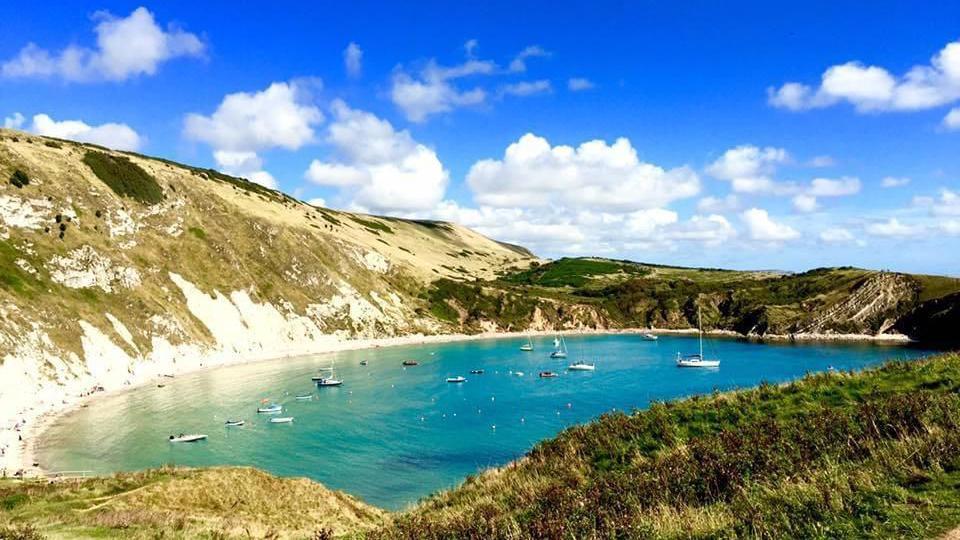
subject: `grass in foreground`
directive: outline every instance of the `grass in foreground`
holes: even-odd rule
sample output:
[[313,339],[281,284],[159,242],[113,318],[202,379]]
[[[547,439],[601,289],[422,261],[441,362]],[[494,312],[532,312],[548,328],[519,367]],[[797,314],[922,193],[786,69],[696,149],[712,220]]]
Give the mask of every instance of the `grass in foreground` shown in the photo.
[[555,438],[537,445],[524,460],[469,479],[459,488],[433,496],[369,537],[374,538],[772,538],[795,537],[826,538],[928,538],[960,524],[960,356],[954,354],[912,363],[895,362],[867,372],[811,375],[794,383],[662,404],[634,414],[608,414],[593,423],[568,429]]
[[278,478],[252,468],[162,469],[75,481],[63,481],[52,484],[40,483],[0,482],[0,538],[242,538],[331,538],[375,527],[383,521],[385,513],[342,493],[332,491],[310,480]]

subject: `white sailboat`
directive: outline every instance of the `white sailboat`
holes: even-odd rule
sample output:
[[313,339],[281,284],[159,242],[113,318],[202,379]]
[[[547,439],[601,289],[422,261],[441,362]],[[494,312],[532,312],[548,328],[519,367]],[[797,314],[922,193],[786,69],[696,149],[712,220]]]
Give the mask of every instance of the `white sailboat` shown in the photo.
[[342,380],[336,378],[335,370],[332,364],[330,367],[330,375],[325,377],[321,377],[314,381],[318,387],[332,387],[339,386],[343,384]]
[[700,307],[698,303],[698,328],[699,354],[683,356],[678,352],[676,361],[677,367],[688,368],[697,368],[720,367],[720,361],[715,359],[708,359],[704,358],[703,351],[702,326]]
[[525,344],[521,345],[520,350],[526,352],[530,352],[534,350],[534,348],[531,340],[528,334],[527,338],[527,342]]
[[583,343],[581,340],[579,347],[579,351],[580,360],[568,365],[567,369],[570,371],[594,371],[596,367],[594,363],[588,363],[583,360]]
[[551,358],[567,358],[567,351],[565,342],[562,336],[557,336],[554,340],[554,347],[555,349],[550,355]]

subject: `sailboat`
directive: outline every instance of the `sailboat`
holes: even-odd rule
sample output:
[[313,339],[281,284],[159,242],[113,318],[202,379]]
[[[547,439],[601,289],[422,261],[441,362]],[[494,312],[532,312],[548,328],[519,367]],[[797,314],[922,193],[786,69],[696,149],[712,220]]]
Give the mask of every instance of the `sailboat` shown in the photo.
[[525,344],[521,345],[520,350],[526,352],[530,352],[534,350],[534,348],[531,340],[529,336],[527,336],[527,341]]
[[677,367],[685,368],[686,367],[696,368],[719,367],[721,361],[713,359],[705,359],[703,353],[702,325],[701,316],[701,311],[698,303],[698,328],[699,354],[683,356],[678,352],[676,361]]
[[583,360],[583,343],[584,342],[580,341],[579,348],[579,355],[581,359],[569,365],[567,369],[571,371],[595,371],[595,363],[588,363]]
[[334,367],[331,364],[330,371],[330,375],[326,377],[321,377],[315,381],[318,387],[333,387],[342,385],[343,381],[336,378]]
[[554,347],[555,349],[550,355],[551,358],[567,358],[567,351],[565,342],[562,336],[557,336],[554,340]]

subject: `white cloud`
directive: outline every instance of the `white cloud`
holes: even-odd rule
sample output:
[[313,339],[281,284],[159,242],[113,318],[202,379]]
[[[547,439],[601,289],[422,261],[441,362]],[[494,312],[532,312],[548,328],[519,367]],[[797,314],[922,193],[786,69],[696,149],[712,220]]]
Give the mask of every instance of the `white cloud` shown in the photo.
[[189,139],[206,143],[214,149],[214,158],[221,170],[230,174],[245,177],[271,188],[278,187],[275,178],[263,169],[263,161],[257,152],[273,148],[296,150],[313,141],[315,137],[314,127],[325,119],[321,111],[311,103],[310,86],[320,84],[315,80],[302,80],[293,82],[275,82],[264,90],[252,93],[240,92],[226,95],[213,113],[209,116],[193,113],[187,115],[184,124],[184,135]]
[[942,124],[945,129],[953,131],[956,130],[960,130],[960,107],[955,107],[949,111],[947,115],[943,118]]
[[766,210],[756,208],[752,208],[741,213],[741,219],[747,227],[750,238],[757,241],[768,242],[781,242],[795,239],[801,237],[798,231],[787,225],[776,222],[771,218]]
[[195,34],[186,32],[174,25],[168,25],[166,31],[157,24],[152,13],[143,7],[139,7],[126,18],[118,18],[105,11],[97,12],[93,18],[99,21],[94,29],[97,35],[97,46],[93,49],[71,45],[59,52],[52,53],[31,42],[23,47],[17,56],[0,65],[0,74],[9,78],[43,78],[58,77],[68,81],[88,82],[101,80],[120,81],[142,75],[154,75],[162,63],[178,57],[198,57],[204,55],[205,45]]
[[799,194],[793,197],[792,202],[795,209],[800,212],[808,213],[817,210],[819,207],[816,197],[808,194]]
[[464,51],[467,58],[471,59],[476,57],[475,52],[479,45],[479,41],[476,39],[468,39],[464,44]]
[[941,222],[939,225],[940,230],[945,233],[951,235],[960,235],[960,219],[951,219]]
[[398,131],[387,121],[367,112],[349,108],[345,103],[336,100],[332,107],[335,119],[328,129],[327,142],[333,146],[335,153],[333,161],[313,160],[304,177],[315,184],[342,188],[344,196],[349,196],[353,208],[392,212],[413,212],[433,209],[441,202],[448,182],[449,174],[433,150],[414,140],[407,130]]
[[818,197],[837,197],[853,195],[859,192],[861,188],[861,183],[859,179],[854,177],[842,177],[838,179],[822,178],[817,178],[813,179],[810,186],[807,190],[807,195]]
[[832,157],[828,155],[822,155],[820,156],[816,156],[808,162],[808,166],[816,168],[823,168],[832,167],[836,164],[836,160]]
[[734,194],[730,194],[722,198],[709,196],[703,198],[698,201],[697,210],[702,213],[710,214],[731,212],[739,210],[741,206],[739,198]]
[[589,90],[595,88],[595,84],[591,81],[589,79],[576,77],[577,78],[570,78],[568,81],[568,90],[576,92],[580,91]]
[[462,64],[450,67],[440,66],[432,59],[416,78],[402,70],[397,70],[392,78],[391,99],[411,122],[424,122],[429,116],[450,111],[457,107],[477,105],[486,101],[487,93],[479,86],[468,90],[460,90],[451,82],[457,79],[474,75],[490,75],[496,70],[494,62],[470,59]]
[[719,158],[706,168],[707,173],[717,178],[731,182],[733,191],[743,193],[770,193],[778,190],[778,186],[772,177],[776,170],[777,165],[788,161],[789,157],[785,149],[772,147],[762,148],[750,145],[742,145],[728,150]]
[[895,177],[890,176],[884,177],[881,181],[881,186],[885,188],[891,188],[900,187],[908,185],[911,181],[911,179],[907,177]]
[[939,198],[933,202],[932,209],[932,214],[940,216],[960,216],[960,194],[948,189],[942,189]]
[[528,58],[541,57],[547,57],[550,53],[545,50],[541,47],[537,45],[531,45],[522,50],[511,62],[508,69],[512,72],[525,72],[527,68],[526,62]]
[[25,118],[22,114],[18,112],[14,112],[11,116],[4,118],[3,127],[9,129],[20,129],[24,123]]
[[820,240],[825,243],[832,244],[860,243],[850,230],[843,228],[830,228],[822,231],[819,236]]
[[787,83],[778,88],[768,88],[768,100],[771,105],[796,111],[830,106],[842,102],[850,103],[860,112],[899,110],[915,110],[933,108],[960,100],[960,40],[948,44],[931,59],[929,64],[915,66],[902,76],[896,77],[883,67],[864,65],[858,62],[850,62],[829,67],[822,75],[820,86],[816,89],[804,84],[793,82]]
[[622,210],[656,208],[678,199],[695,196],[699,191],[699,178],[688,166],[668,170],[639,160],[629,140],[623,137],[609,145],[603,140],[588,141],[575,148],[564,145],[553,146],[544,138],[529,133],[508,146],[502,159],[486,159],[476,162],[467,173],[467,182],[479,204],[497,207],[565,207],[604,210],[618,209]]
[[538,80],[536,81],[524,81],[502,86],[500,90],[500,95],[527,96],[552,92],[552,87],[549,80]]
[[346,71],[348,76],[352,78],[357,78],[361,76],[362,72],[362,65],[363,51],[356,43],[350,42],[343,52],[343,57]]
[[138,150],[144,141],[140,135],[126,124],[118,123],[107,123],[96,126],[92,126],[80,120],[71,120],[57,121],[46,114],[38,114],[33,117],[30,131],[41,135],[97,144],[111,148],[122,150]]
[[324,198],[316,197],[310,199],[306,201],[308,205],[309,204],[313,206],[322,207],[327,208],[327,202]]
[[891,218],[884,222],[878,222],[867,225],[865,229],[869,234],[876,236],[884,237],[903,238],[917,236],[924,233],[925,228],[919,225],[912,225],[904,224],[895,218]]

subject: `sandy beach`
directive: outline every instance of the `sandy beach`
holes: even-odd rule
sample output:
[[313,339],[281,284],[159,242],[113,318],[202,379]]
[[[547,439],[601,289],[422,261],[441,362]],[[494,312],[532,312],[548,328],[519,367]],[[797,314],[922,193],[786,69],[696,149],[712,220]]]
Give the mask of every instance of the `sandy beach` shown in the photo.
[[[61,401],[46,400],[19,410],[13,416],[18,419],[19,429],[9,426],[0,427],[0,443],[7,443],[6,453],[0,459],[0,471],[10,477],[20,470],[27,477],[45,476],[59,472],[47,470],[36,462],[36,448],[45,430],[61,416],[81,407],[90,400],[133,390],[147,384],[155,383],[166,376],[178,376],[210,369],[260,362],[268,362],[303,356],[310,356],[342,351],[478,340],[519,338],[524,336],[577,335],[631,334],[649,332],[665,335],[683,335],[696,334],[697,329],[665,329],[632,328],[628,329],[513,332],[495,332],[472,334],[411,335],[376,339],[351,339],[336,341],[325,346],[292,350],[282,355],[246,356],[239,355],[232,359],[180,365],[161,375],[134,377],[123,385],[94,392],[80,391],[65,384]],[[816,334],[745,336],[732,331],[715,330],[704,333],[717,337],[766,341],[801,341],[805,342],[828,341],[895,343],[906,343],[911,340],[906,336],[896,334],[876,336],[853,334]]]

